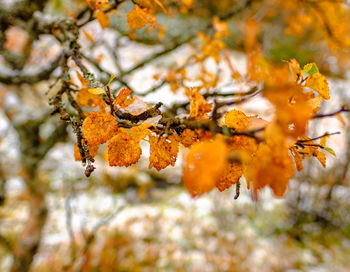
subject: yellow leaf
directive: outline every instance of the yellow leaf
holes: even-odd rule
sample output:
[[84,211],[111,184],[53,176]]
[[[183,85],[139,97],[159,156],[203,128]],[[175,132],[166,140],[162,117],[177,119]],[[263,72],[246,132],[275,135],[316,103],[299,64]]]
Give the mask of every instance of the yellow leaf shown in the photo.
[[133,101],[133,99],[129,99],[127,98],[132,92],[131,90],[127,89],[121,89],[118,94],[113,103],[115,107],[118,105],[123,108],[125,108],[130,105]]
[[316,153],[316,157],[324,168],[326,167],[326,157],[324,153],[320,151],[317,150]]
[[95,88],[91,88],[87,90],[92,94],[98,95],[101,94],[105,94],[105,90],[103,86],[103,88],[99,87]]
[[323,75],[319,73],[315,73],[307,78],[305,86],[311,88],[321,95],[323,98],[327,100],[330,99],[329,92],[329,88],[328,83],[326,79]]
[[137,142],[138,142],[146,137],[150,135],[149,127],[152,125],[148,124],[141,124],[141,125],[134,127],[133,127],[130,129],[130,133],[133,139]]
[[176,135],[176,140],[186,147],[190,147],[191,145],[197,141],[198,141],[198,134],[194,131],[190,129],[186,129],[180,134],[182,135]]
[[87,32],[84,30],[82,30],[83,33],[86,38],[91,42],[95,41],[94,40],[92,36]]
[[135,8],[127,14],[127,21],[130,27],[135,30],[144,27],[147,23],[151,25],[153,25],[156,23],[156,19],[151,13],[147,12],[147,9],[143,9],[141,8],[137,5],[135,5]]
[[98,21],[102,29],[107,28],[109,25],[109,15],[104,12],[101,10],[96,10],[95,13],[96,18]]
[[288,63],[289,70],[293,77],[293,80],[297,81],[301,76],[302,78],[302,70],[299,64],[296,59],[292,58]]

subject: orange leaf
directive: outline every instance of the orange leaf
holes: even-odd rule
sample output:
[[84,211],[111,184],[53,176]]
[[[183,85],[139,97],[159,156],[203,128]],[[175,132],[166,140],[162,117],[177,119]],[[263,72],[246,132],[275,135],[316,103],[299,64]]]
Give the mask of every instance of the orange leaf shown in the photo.
[[224,141],[222,138],[217,138],[212,141],[206,141],[197,143],[191,146],[185,158],[183,173],[183,181],[186,188],[193,197],[201,195],[213,189],[217,183],[222,173],[226,168],[228,164],[226,158],[228,150]]
[[225,115],[225,125],[229,127],[234,128],[236,131],[241,132],[247,129],[247,128],[250,123],[250,118],[246,116],[243,112],[234,109],[230,111]]
[[82,30],[82,31],[84,35],[90,42],[94,42],[94,40],[92,36],[87,32],[84,30]]
[[[96,156],[98,152],[99,147],[98,143],[97,145],[89,145],[88,143],[89,152],[92,157],[94,157]],[[74,157],[76,161],[80,161],[82,160],[79,148],[78,147],[78,143],[75,143],[74,150]]]
[[113,103],[114,103],[115,108],[118,105],[123,108],[124,108],[130,105],[133,101],[133,99],[129,99],[127,98],[132,92],[131,90],[127,89],[121,89],[118,94]]
[[77,102],[83,106],[88,107],[95,107],[101,104],[102,103],[104,103],[100,97],[98,95],[90,93],[87,88],[84,88],[80,90],[79,91],[76,98],[77,98]]
[[138,5],[135,5],[135,8],[127,14],[127,21],[130,27],[135,30],[143,27],[148,23],[153,26],[156,22],[156,18],[150,13],[145,9],[140,8]]
[[109,15],[104,12],[101,10],[96,10],[95,13],[96,18],[98,21],[102,29],[107,28],[109,25],[110,24],[109,19]]
[[123,166],[127,167],[131,165],[136,163],[140,158],[142,150],[138,142],[133,139],[126,129],[120,128],[117,134],[113,138],[109,140],[108,145],[108,158],[110,166]]
[[218,181],[216,183],[216,187],[217,187],[219,191],[223,191],[231,187],[232,185],[237,183],[242,175],[242,167],[240,163],[232,162],[234,163],[229,163],[228,167],[226,167],[223,173],[220,177]]
[[167,138],[163,137],[159,138],[158,136],[149,136],[150,147],[149,168],[155,167],[158,171],[165,168],[169,165],[174,166],[176,161],[178,151],[179,143],[176,141],[175,136],[172,135]]
[[82,126],[83,134],[87,141],[93,145],[106,143],[105,142],[108,140],[118,131],[118,123],[116,119],[111,115],[107,113],[99,112],[90,112],[87,117],[84,121]]
[[193,89],[191,90],[190,107],[190,118],[197,119],[207,119],[208,117],[207,113],[211,111],[212,107],[212,105],[208,103],[200,93],[199,93],[198,89]]

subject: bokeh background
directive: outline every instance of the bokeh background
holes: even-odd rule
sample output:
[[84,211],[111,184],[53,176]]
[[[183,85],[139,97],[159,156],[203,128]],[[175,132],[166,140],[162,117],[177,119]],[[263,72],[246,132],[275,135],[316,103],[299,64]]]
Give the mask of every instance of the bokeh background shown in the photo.
[[[350,183],[349,179],[350,145],[349,114],[314,120],[308,129],[308,136],[317,136],[326,132],[342,132],[328,139],[328,144],[337,155],[327,154],[327,169],[322,168],[319,162],[311,159],[305,163],[305,168],[291,180],[285,197],[277,200],[267,188],[261,192],[257,201],[253,201],[243,178],[240,198],[234,200],[234,187],[221,193],[217,189],[197,199],[191,198],[181,185],[183,149],[181,150],[175,166],[159,171],[148,169],[149,146],[144,145],[141,159],[135,166],[116,168],[107,166],[102,148],[96,159],[96,169],[90,178],[86,178],[81,163],[74,160],[73,154],[75,139],[71,128],[67,127],[55,116],[50,115],[52,109],[48,104],[49,90],[52,80],[28,84],[14,85],[2,80],[0,87],[0,246],[0,271],[9,271],[12,261],[11,244],[26,227],[30,211],[25,181],[27,173],[24,166],[24,161],[36,158],[35,179],[47,189],[45,197],[48,207],[48,218],[45,224],[38,253],[35,255],[31,271],[342,271],[350,271]],[[322,106],[321,112],[330,112],[349,102],[350,75],[348,70],[349,50],[330,47],[327,41],[320,41],[320,33],[301,24],[288,1],[262,1],[264,5],[251,7],[228,21],[230,36],[225,39],[227,46],[226,53],[237,70],[245,75],[247,56],[244,52],[245,19],[253,16],[260,24],[259,41],[266,56],[275,61],[295,58],[302,64],[315,61],[329,81],[331,100]],[[197,2],[194,9],[169,18],[161,13],[157,14],[157,21],[167,29],[160,42],[159,33],[140,29],[130,37],[125,15],[134,7],[130,0],[123,3],[110,18],[110,28],[102,30],[96,20],[86,24],[82,29],[94,37],[92,42],[84,35],[80,35],[79,42],[90,61],[85,63],[101,80],[108,81],[110,74],[117,74],[130,68],[160,51],[165,44],[186,39],[206,27],[213,15],[223,14],[232,7],[239,6],[242,1],[204,0]],[[6,36],[0,54],[1,78],[13,77],[17,68],[30,75],[41,69],[56,58],[61,47],[50,35],[43,35],[32,43],[30,50],[26,50],[26,33],[20,25],[2,33],[0,37]],[[141,95],[160,83],[160,79],[168,69],[184,62],[193,52],[192,44],[184,44],[127,76],[127,83]],[[85,1],[48,0],[40,16],[58,18],[72,14],[84,6]],[[151,92],[141,98],[149,103],[162,102],[167,106],[187,100],[181,92],[174,93],[166,83],[156,92]],[[219,91],[238,90],[243,87],[230,79],[230,70],[224,58],[219,64],[208,60],[207,69],[220,70]],[[256,97],[238,107],[249,114],[256,114],[268,120],[274,112],[263,98]],[[0,19],[9,16],[6,12],[23,1],[0,1]],[[201,67],[189,67],[187,72],[195,78]],[[119,81],[111,84],[116,91],[123,86]],[[58,139],[54,144],[50,142],[53,132]],[[47,150],[41,151],[40,146],[48,146]],[[186,83],[196,87],[196,81]]]

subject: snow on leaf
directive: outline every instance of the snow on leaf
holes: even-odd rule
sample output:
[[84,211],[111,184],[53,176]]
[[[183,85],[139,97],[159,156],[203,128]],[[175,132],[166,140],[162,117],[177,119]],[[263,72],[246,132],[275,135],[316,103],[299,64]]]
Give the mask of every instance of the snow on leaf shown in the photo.
[[125,107],[124,110],[133,115],[138,115],[152,108],[153,107],[149,104],[145,102],[137,96],[134,96],[132,99],[132,103]]
[[159,138],[158,136],[149,136],[150,147],[149,168],[155,167],[158,171],[165,168],[169,165],[174,166],[176,161],[177,156],[179,147],[179,143],[176,140],[174,135],[171,135],[167,138],[163,137]]

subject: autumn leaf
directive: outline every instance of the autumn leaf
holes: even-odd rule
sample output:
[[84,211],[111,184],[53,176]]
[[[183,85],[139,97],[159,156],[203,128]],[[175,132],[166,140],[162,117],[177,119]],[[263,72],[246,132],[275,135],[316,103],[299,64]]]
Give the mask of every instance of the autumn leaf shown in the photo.
[[131,165],[136,163],[140,158],[142,151],[139,142],[132,137],[126,129],[121,128],[117,131],[119,132],[111,138],[108,143],[108,158],[110,166],[123,166],[127,167]]
[[[88,144],[89,152],[89,154],[93,157],[95,157],[96,156],[98,152],[99,147],[98,143],[97,145],[92,145]],[[78,145],[78,143],[75,143],[74,148],[74,157],[76,161],[80,161],[82,160],[80,152]]]
[[84,121],[82,126],[83,134],[87,141],[93,145],[106,143],[105,142],[108,140],[118,131],[118,122],[115,117],[107,113],[101,112],[90,112],[87,117]]
[[101,94],[105,94],[105,91],[104,87],[97,87],[95,88],[89,88],[88,91],[92,94],[97,95]]
[[84,88],[80,90],[79,91],[76,98],[78,103],[86,107],[95,107],[104,103],[101,98],[98,95],[90,93],[87,88]]
[[327,100],[330,99],[329,92],[329,88],[328,83],[326,79],[322,74],[318,73],[314,73],[306,79],[306,81],[305,86],[310,88],[314,90],[318,93],[325,99]]
[[233,163],[229,163],[228,167],[225,168],[223,174],[221,175],[216,183],[216,187],[217,187],[219,191],[223,191],[231,187],[232,185],[237,183],[242,175],[243,171],[242,172],[242,167],[240,163],[232,162]]
[[280,146],[270,146],[264,143],[259,146],[257,151],[249,165],[245,169],[244,174],[251,188],[256,199],[258,191],[267,186],[271,187],[276,197],[282,197],[287,189],[289,179],[294,175],[294,171],[293,162],[291,158],[288,153],[288,149]]
[[130,133],[134,141],[138,142],[146,137],[150,135],[149,127],[152,125],[148,124],[141,124],[141,125],[133,127],[130,129]]
[[104,29],[108,27],[110,23],[109,19],[109,15],[103,11],[101,10],[96,10],[95,13],[96,18],[98,21],[102,29]]
[[176,140],[186,147],[189,147],[194,143],[198,141],[198,134],[194,131],[190,129],[185,129],[180,135],[176,135]]
[[135,5],[135,8],[127,14],[127,21],[130,27],[135,30],[139,29],[145,26],[147,23],[151,25],[155,25],[156,21],[156,18],[150,13],[145,9],[140,8],[138,5]]
[[175,136],[171,135],[168,137],[163,137],[159,138],[158,136],[149,136],[150,147],[149,168],[155,167],[158,171],[165,168],[169,165],[175,166],[175,164],[179,147],[179,143],[176,141]]
[[87,39],[88,40],[91,42],[94,42],[94,40],[92,36],[87,32],[84,30],[82,31],[84,35]]
[[132,92],[131,90],[127,89],[124,89],[120,90],[113,103],[116,108],[117,104],[119,106],[122,108],[125,108],[130,105],[133,101],[133,99],[128,99],[128,97]]
[[208,117],[207,113],[211,111],[212,107],[212,105],[207,102],[204,97],[200,94],[198,89],[194,88],[191,90],[190,105],[190,118],[197,119],[207,119]]
[[299,64],[296,59],[292,58],[288,63],[289,70],[292,76],[293,76],[293,80],[296,81],[300,79],[303,75],[303,72]]
[[229,127],[234,128],[237,132],[241,132],[247,129],[248,126],[250,122],[250,118],[242,112],[234,109],[225,114],[225,125]]
[[183,173],[183,183],[186,188],[193,197],[201,195],[213,189],[218,184],[221,188],[220,177],[229,164],[228,163],[226,158],[228,150],[223,138],[216,138],[212,141],[205,141],[197,143],[191,146],[185,158]]

